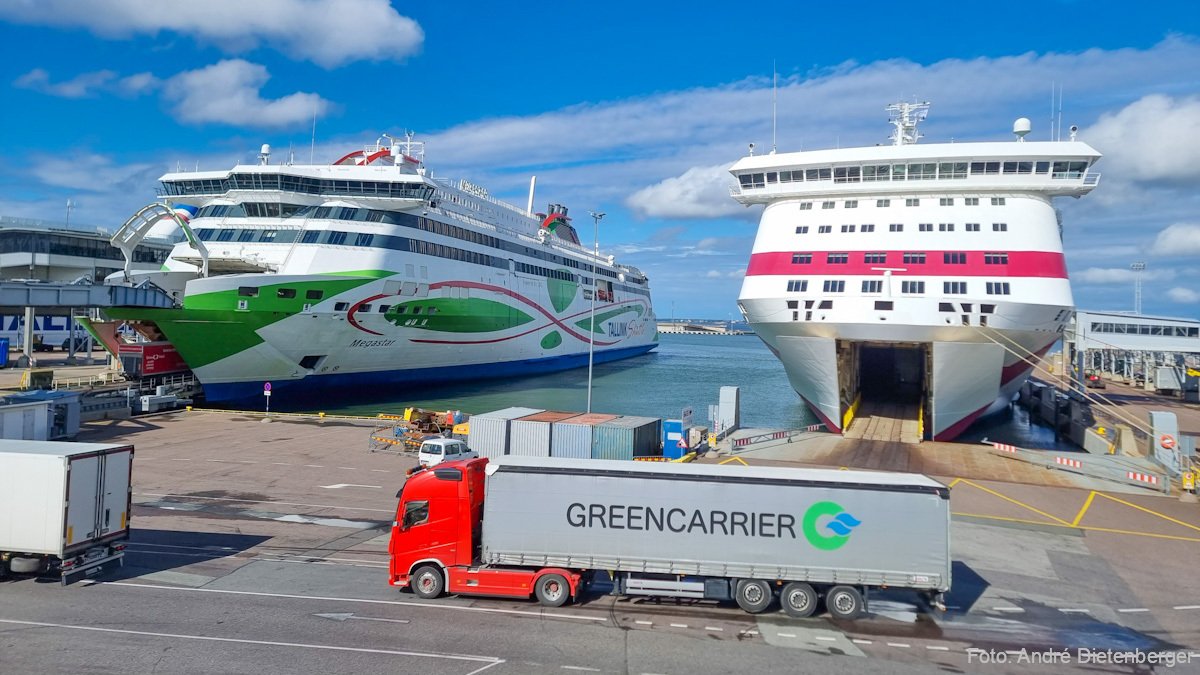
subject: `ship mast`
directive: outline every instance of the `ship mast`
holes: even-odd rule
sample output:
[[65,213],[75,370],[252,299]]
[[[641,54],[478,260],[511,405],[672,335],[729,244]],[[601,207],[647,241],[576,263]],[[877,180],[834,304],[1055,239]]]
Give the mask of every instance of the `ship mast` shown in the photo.
[[918,124],[926,119],[930,105],[929,101],[917,103],[911,103],[901,102],[892,104],[886,107],[889,114],[889,122],[895,126],[895,131],[890,138],[896,146],[915,144],[921,136],[917,129]]

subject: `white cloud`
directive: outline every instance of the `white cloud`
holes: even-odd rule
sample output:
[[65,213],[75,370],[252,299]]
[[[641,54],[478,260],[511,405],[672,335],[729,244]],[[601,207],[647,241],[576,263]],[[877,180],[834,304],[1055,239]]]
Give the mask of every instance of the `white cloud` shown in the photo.
[[704,275],[708,278],[720,278],[723,276],[722,273],[716,270],[710,270]]
[[385,0],[207,0],[203,2],[165,2],[161,0],[105,0],[100,7],[94,0],[0,0],[0,17],[16,23],[62,27],[81,27],[107,39],[169,32],[216,44],[229,52],[243,52],[265,44],[296,58],[309,60],[328,68],[359,60],[400,60],[419,51],[424,33],[415,21],[400,14]]
[[1164,256],[1183,256],[1200,255],[1200,224],[1178,223],[1169,226],[1159,232],[1150,248],[1152,253]]
[[1174,302],[1185,304],[1189,304],[1200,303],[1200,292],[1188,288],[1180,287],[1173,287],[1167,291],[1167,296]]
[[14,80],[14,86],[29,89],[53,96],[65,98],[81,98],[90,97],[105,92],[112,91],[124,96],[135,96],[156,88],[161,82],[150,73],[141,73],[119,79],[115,71],[105,70],[82,73],[69,80],[56,83],[52,82],[49,73],[41,68],[36,68]]
[[1200,97],[1173,98],[1159,93],[1141,98],[1115,112],[1104,114],[1084,132],[1088,142],[1101,149],[1105,157],[1100,167],[1108,174],[1114,174],[1120,182],[1143,184],[1160,183],[1193,186],[1200,177],[1200,131]]
[[690,168],[680,176],[669,178],[637,191],[628,197],[626,204],[636,213],[642,216],[660,218],[699,218],[704,219],[743,214],[746,208],[730,199],[729,188],[734,184],[728,170],[728,163],[714,166]]
[[[1100,285],[1113,284],[1132,284],[1137,276],[1130,268],[1102,268],[1092,267],[1079,272],[1072,272],[1070,276],[1071,280],[1079,283]],[[1170,269],[1148,269],[1142,272],[1142,281],[1167,280],[1175,278],[1175,272]]]
[[146,192],[147,184],[151,185],[165,170],[165,165],[146,163],[116,164],[111,156],[84,152],[72,152],[69,156],[51,155],[35,157],[29,171],[44,184],[79,191],[88,191],[101,193],[127,192],[133,189],[141,190],[137,197],[143,201],[149,201],[154,193],[152,187]]
[[173,103],[173,115],[182,122],[196,124],[219,123],[242,127],[284,127],[311,120],[314,114],[321,115],[331,107],[331,103],[315,94],[298,92],[276,99],[263,99],[261,89],[270,77],[266,67],[238,59],[233,59],[173,76],[166,83],[164,96]]

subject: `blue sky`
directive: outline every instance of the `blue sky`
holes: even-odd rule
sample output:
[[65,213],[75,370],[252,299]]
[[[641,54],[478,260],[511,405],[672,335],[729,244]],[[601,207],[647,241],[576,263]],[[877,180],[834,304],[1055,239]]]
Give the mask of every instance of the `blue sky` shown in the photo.
[[1051,82],[1064,86],[1063,126],[1078,124],[1081,138],[1103,152],[1101,186],[1087,198],[1060,202],[1076,303],[1090,309],[1132,309],[1131,261],[1146,260],[1144,311],[1179,316],[1200,316],[1200,9],[1188,2],[896,3],[768,3],[759,10],[731,3],[523,2],[519,12],[502,3],[388,3],[383,0],[0,0],[2,119],[0,142],[0,215],[64,219],[67,198],[76,204],[71,221],[113,228],[154,197],[157,176],[179,166],[221,169],[252,160],[262,142],[308,159],[313,112],[317,113],[316,159],[330,161],[386,133],[411,129],[428,142],[426,161],[437,175],[466,178],[522,206],[531,174],[538,174],[538,204],[566,203],[585,237],[591,237],[587,210],[604,210],[600,247],[649,272],[659,316],[735,317],[735,302],[759,214],[728,199],[726,167],[743,155],[748,142],[769,145],[772,61],[779,74],[779,150],[875,144],[887,138],[886,103],[914,97],[934,101],[925,140],[1008,140],[1013,118],[1031,117],[1034,139],[1047,138]]

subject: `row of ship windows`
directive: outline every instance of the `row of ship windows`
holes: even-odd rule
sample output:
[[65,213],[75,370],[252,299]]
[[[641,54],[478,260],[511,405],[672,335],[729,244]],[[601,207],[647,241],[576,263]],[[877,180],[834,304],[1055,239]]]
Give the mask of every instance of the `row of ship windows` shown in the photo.
[[768,184],[822,181],[845,183],[891,181],[913,181],[947,179],[965,179],[969,176],[1008,174],[1047,175],[1054,179],[1077,179],[1083,177],[1088,167],[1088,161],[982,161],[978,162],[935,162],[832,167],[738,174],[739,182],[742,188],[761,188]]
[[[968,295],[968,281],[945,281],[943,285],[943,295]],[[926,292],[926,281],[901,281],[901,294],[921,295]],[[1011,295],[1011,289],[1010,282],[985,282],[986,295]],[[845,280],[827,279],[823,281],[822,293],[845,293]],[[878,279],[861,281],[861,293],[870,294],[883,293],[883,281]],[[787,285],[788,292],[808,292],[808,280],[788,280]]]
[[321,179],[280,174],[238,173],[223,179],[203,179],[163,182],[162,194],[168,196],[213,195],[224,194],[232,190],[276,191],[322,195],[337,195],[415,199],[428,200],[434,193],[434,187],[418,183]]
[[[238,295],[242,297],[260,297],[260,287],[238,287]],[[439,309],[435,306],[424,307],[419,305],[411,307],[411,315],[420,315],[424,309],[425,314],[430,315],[438,313]],[[282,299],[291,299],[297,296],[296,288],[278,288],[276,292],[276,297]],[[320,301],[324,296],[324,290],[310,289],[305,292],[305,300]],[[351,304],[347,302],[336,302],[333,311],[347,311]],[[377,308],[377,313],[386,314],[393,306],[381,303]],[[367,303],[359,306],[357,311],[365,313],[372,311],[373,305]],[[396,314],[406,314],[406,307],[402,305],[396,307]]]
[[[875,233],[875,224],[843,224],[839,227],[842,233],[852,233],[856,231],[867,233]],[[936,231],[945,232],[954,232],[956,227],[954,223],[939,223]],[[965,223],[965,231],[972,232],[981,232],[981,223]],[[888,232],[904,232],[904,223],[890,223]],[[930,232],[934,231],[933,223],[918,223],[919,232]],[[1008,231],[1007,223],[992,223],[992,231],[1001,232]],[[817,234],[827,234],[833,231],[833,225],[819,225],[817,230]],[[810,226],[804,225],[795,227],[795,234],[807,234],[810,230]]]
[[[940,197],[938,206],[956,206],[956,197]],[[860,200],[854,199],[842,200],[843,208],[849,209],[858,208]],[[963,201],[965,206],[980,206],[980,197],[964,197]],[[891,206],[891,198],[875,199],[875,207],[880,208],[887,208]],[[905,207],[919,207],[922,200],[918,198],[905,198]],[[1006,206],[1006,197],[990,197],[990,203],[994,206]],[[827,200],[821,202],[821,209],[828,210],[836,208],[837,200]],[[802,202],[798,205],[800,210],[813,210],[813,202]]]
[[[539,259],[555,264],[587,271],[589,266],[584,262],[544,251],[448,223],[406,213],[349,207],[299,207],[294,216],[361,222],[374,222],[413,228],[495,249]],[[287,230],[244,228],[201,228],[195,233],[203,241],[224,241],[279,243],[291,243],[297,240],[295,231]],[[333,245],[347,245],[346,232],[307,230],[300,235],[300,243],[325,243]],[[266,206],[265,204],[208,205],[197,212],[197,218],[203,217],[205,209],[229,209],[225,217],[244,216],[248,207]],[[371,234],[359,234],[353,246],[371,246]],[[617,272],[597,267],[597,274],[614,279],[618,278]],[[646,278],[638,276],[631,276],[626,281],[644,287]],[[360,241],[365,236],[365,243]]]
[[[989,317],[995,310],[995,304],[981,304],[977,322],[981,326],[987,326]],[[961,320],[962,325],[969,326],[973,309],[973,303],[960,303],[962,311]],[[874,309],[878,311],[894,311],[894,301],[874,301]],[[799,301],[787,301],[788,309],[793,310],[792,315],[793,321],[799,321]],[[941,302],[939,306],[939,312],[955,313],[959,311],[953,303]],[[805,321],[811,321],[813,317],[814,301],[805,301]],[[822,300],[815,309],[822,310],[829,310],[833,308],[833,300]]]
[[[984,263],[990,265],[1008,265],[1010,255],[1006,252],[984,252],[983,257]],[[957,251],[943,252],[943,264],[967,264],[967,252]],[[862,262],[870,264],[882,264],[887,262],[888,254],[884,252],[864,252]],[[903,264],[926,264],[926,252],[904,252],[903,257]],[[846,252],[828,252],[826,256],[826,264],[848,264],[850,254]],[[811,264],[813,260],[813,253],[792,253],[792,264],[800,265]]]
[[1200,327],[1160,325],[1156,324],[1091,322],[1091,332],[1117,334],[1142,335],[1181,337],[1200,337]]

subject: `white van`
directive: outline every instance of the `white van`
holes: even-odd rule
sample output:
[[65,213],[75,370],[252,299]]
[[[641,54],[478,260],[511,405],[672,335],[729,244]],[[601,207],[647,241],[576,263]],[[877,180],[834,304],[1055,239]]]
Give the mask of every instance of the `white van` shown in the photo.
[[424,441],[418,451],[418,461],[421,466],[429,467],[445,461],[453,461],[478,457],[477,453],[469,448],[465,442],[456,439],[438,438]]

